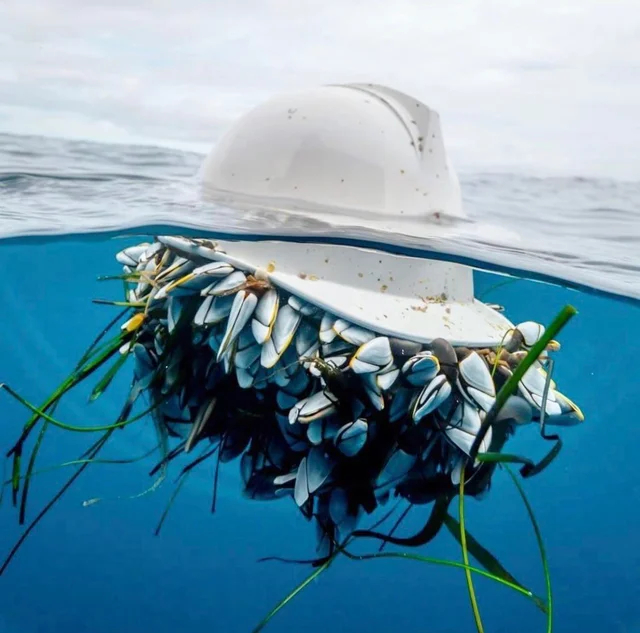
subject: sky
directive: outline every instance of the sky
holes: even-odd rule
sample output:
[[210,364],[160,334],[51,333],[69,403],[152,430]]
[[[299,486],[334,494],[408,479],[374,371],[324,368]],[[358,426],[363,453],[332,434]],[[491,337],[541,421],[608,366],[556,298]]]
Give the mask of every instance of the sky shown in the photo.
[[640,173],[640,2],[636,0],[335,0],[244,0],[237,2],[214,0],[0,0],[0,131],[116,142],[141,142],[208,151],[234,120],[274,94],[330,83],[363,82],[383,83],[412,95],[439,112],[449,154],[457,168],[492,171],[506,170],[636,179]]

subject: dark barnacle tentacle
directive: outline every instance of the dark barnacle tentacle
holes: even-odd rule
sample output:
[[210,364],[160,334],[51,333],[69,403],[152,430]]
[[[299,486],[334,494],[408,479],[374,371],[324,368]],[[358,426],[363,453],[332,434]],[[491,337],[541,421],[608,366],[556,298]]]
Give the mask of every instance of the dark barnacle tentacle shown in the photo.
[[396,537],[377,532],[366,530],[355,530],[352,534],[353,537],[368,538],[375,538],[388,543],[415,547],[422,546],[433,540],[443,526],[448,510],[450,504],[453,497],[450,495],[441,495],[435,501],[431,513],[427,521],[421,530],[412,536],[408,537]]

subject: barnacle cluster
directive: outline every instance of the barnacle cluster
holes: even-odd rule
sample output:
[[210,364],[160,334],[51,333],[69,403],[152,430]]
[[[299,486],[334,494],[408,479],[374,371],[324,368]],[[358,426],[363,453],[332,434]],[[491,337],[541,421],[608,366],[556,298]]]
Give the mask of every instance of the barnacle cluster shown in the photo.
[[[161,238],[127,248],[116,255],[128,279],[135,281],[127,300],[139,310],[123,328],[135,329],[135,336],[119,352],[134,355],[135,387],[149,398],[157,424],[178,442],[173,455],[203,446],[223,464],[238,458],[246,497],[263,500],[291,497],[306,518],[316,521],[319,555],[327,555],[336,539],[350,534],[363,514],[369,514],[392,496],[404,498],[413,504],[428,503],[458,486],[463,466],[468,494],[479,495],[490,485],[490,469],[476,460],[467,464],[473,443],[501,388],[529,348],[538,341],[545,328],[534,322],[524,322],[510,331],[498,348],[455,347],[441,337],[428,344],[386,336],[349,322],[276,286],[264,270],[242,270],[219,259],[216,245],[201,239]],[[569,425],[584,419],[578,407],[546,380],[545,361],[559,346],[553,341],[519,381],[518,389],[503,406],[480,444],[480,452],[498,452],[517,427],[545,417],[547,425]]]

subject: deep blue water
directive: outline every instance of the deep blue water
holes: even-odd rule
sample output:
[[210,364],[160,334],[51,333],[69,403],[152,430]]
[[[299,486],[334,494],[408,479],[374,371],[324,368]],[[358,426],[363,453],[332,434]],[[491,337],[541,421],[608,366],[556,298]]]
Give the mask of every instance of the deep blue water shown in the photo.
[[[160,490],[134,500],[113,497],[138,493],[152,484],[147,472],[156,461],[150,458],[132,465],[92,465],[33,533],[0,580],[0,631],[11,633],[66,631],[98,633],[201,631],[249,632],[273,605],[309,573],[309,568],[256,561],[259,557],[275,554],[302,558],[313,556],[314,534],[291,500],[260,502],[241,499],[237,461],[223,467],[217,514],[210,515],[212,465],[197,470],[184,488],[159,537],[152,535],[172,489],[177,466]],[[524,483],[538,518],[548,551],[555,602],[555,630],[564,633],[591,631],[631,632],[640,630],[640,552],[637,547],[640,490],[635,465],[640,435],[637,412],[640,307],[634,304],[530,281],[520,281],[493,290],[482,298],[505,305],[511,321],[533,319],[547,324],[564,304],[571,303],[580,311],[560,335],[561,346],[554,376],[560,389],[582,406],[587,422],[561,431],[565,446],[559,458],[546,471]],[[38,403],[64,378],[92,339],[114,313],[114,308],[91,303],[91,299],[119,294],[117,283],[96,281],[97,276],[120,272],[113,255],[125,245],[141,241],[138,237],[98,240],[94,238],[0,244],[1,285],[0,379]],[[340,560],[293,601],[268,626],[269,631],[421,631],[455,633],[474,630],[463,573],[409,561],[387,560],[360,562]],[[542,595],[545,587],[531,524],[506,473],[498,473],[487,499],[467,502],[468,528],[523,582]],[[544,616],[525,598],[480,578],[475,581],[487,632],[530,633],[544,630]],[[89,406],[85,388],[57,409],[57,418],[80,425],[113,421],[128,381],[124,371],[104,398]],[[42,467],[75,458],[94,438],[51,431],[38,461]],[[153,446],[155,437],[148,423],[116,432],[103,456],[137,456]],[[0,447],[10,448],[28,412],[1,392]],[[31,519],[69,473],[61,469],[34,479],[27,516]],[[22,531],[6,494],[1,511],[0,549],[6,553]],[[510,443],[509,451],[541,455],[549,448],[529,426]],[[422,553],[460,560],[459,548],[444,530]],[[415,508],[403,526],[403,533],[415,532],[428,510]],[[477,272],[477,297],[503,279]],[[105,496],[102,502],[83,508],[82,500]]]

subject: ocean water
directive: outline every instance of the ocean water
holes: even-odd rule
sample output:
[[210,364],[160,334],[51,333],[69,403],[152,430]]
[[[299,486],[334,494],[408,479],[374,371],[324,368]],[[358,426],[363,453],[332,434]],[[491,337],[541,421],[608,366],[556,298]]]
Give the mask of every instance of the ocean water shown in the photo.
[[[471,260],[486,251],[491,266],[537,279],[566,278],[563,286],[523,278],[507,284],[495,272],[475,271],[476,296],[503,305],[509,320],[548,323],[567,302],[579,311],[558,337],[562,345],[553,375],[561,390],[578,403],[586,417],[584,425],[559,430],[565,445],[557,460],[541,474],[523,482],[542,531],[549,560],[554,600],[554,631],[570,633],[600,631],[627,633],[640,631],[640,552],[637,547],[640,488],[636,474],[640,341],[636,333],[640,324],[640,183],[464,173],[461,179],[468,209],[477,225],[487,216],[522,235],[518,248],[464,237],[451,247],[452,256],[468,242]],[[128,465],[93,464],[32,533],[0,579],[0,633],[71,631],[81,633],[200,631],[249,632],[276,603],[310,572],[308,567],[256,561],[263,556],[313,557],[314,532],[290,500],[259,502],[241,498],[237,461],[222,467],[217,512],[210,514],[213,466],[197,469],[184,487],[159,536],[153,533],[172,491],[177,468],[159,489],[134,499],[155,481],[147,474],[157,460],[151,457]],[[40,404],[66,376],[98,332],[116,312],[91,300],[116,296],[121,287],[97,277],[121,272],[114,253],[160,227],[181,225],[193,231],[230,231],[237,220],[200,207],[194,194],[194,176],[202,156],[144,147],[129,148],[4,135],[0,140],[0,298],[0,380]],[[475,630],[462,572],[405,560],[349,561],[341,558],[270,621],[266,631],[422,631],[452,633]],[[522,582],[543,596],[544,582],[535,538],[525,510],[506,473],[497,472],[487,498],[467,501],[467,528]],[[545,618],[528,600],[485,579],[474,581],[487,632],[531,633],[545,630]],[[76,425],[108,423],[117,417],[129,375],[126,368],[100,400],[87,405],[88,387],[71,394],[56,410],[56,417]],[[40,469],[77,457],[96,437],[53,430],[45,441],[38,462]],[[115,433],[102,457],[137,457],[153,447],[155,437],[148,421]],[[0,447],[4,453],[12,445],[29,412],[0,390]],[[69,466],[33,478],[26,519],[31,520],[71,472]],[[0,555],[8,552],[23,531],[7,490],[0,508]],[[508,444],[509,451],[541,457],[550,448],[529,425]],[[460,561],[460,548],[444,531],[421,553]],[[423,524],[428,508],[416,507],[400,529],[410,535]]]
[[[464,205],[469,218],[450,238],[425,241],[408,234],[382,234],[350,226],[349,235],[382,248],[431,257],[448,258],[502,272],[526,271],[529,278],[560,282],[571,287],[640,299],[640,181],[633,181],[512,173],[496,174],[460,173]],[[245,215],[239,217],[225,208],[201,203],[198,175],[203,155],[147,146],[120,146],[39,137],[13,136],[0,133],[0,184],[2,196],[0,211],[0,238],[100,233],[155,226],[159,232],[163,226],[196,233],[212,232],[221,238],[231,235],[264,236],[299,239],[302,223],[292,217]],[[342,240],[346,230],[322,222],[306,223],[304,229],[313,239]]]

